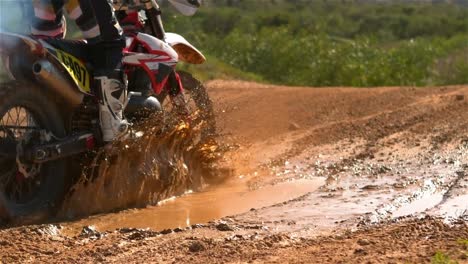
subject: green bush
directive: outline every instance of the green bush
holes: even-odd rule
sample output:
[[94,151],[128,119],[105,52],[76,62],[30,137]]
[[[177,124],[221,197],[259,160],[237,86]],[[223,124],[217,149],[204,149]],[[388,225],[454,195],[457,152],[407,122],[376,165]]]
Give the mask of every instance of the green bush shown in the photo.
[[[223,78],[240,78],[292,85],[321,86],[348,86],[429,85],[468,84],[468,7],[453,4],[409,3],[400,2],[378,3],[369,1],[335,0],[320,1],[300,0],[207,0],[203,8],[194,17],[183,17],[169,8],[167,1],[162,2],[166,29],[181,34],[207,54],[209,61],[204,67],[181,65],[184,69],[196,72],[204,79]],[[10,23],[19,19],[12,8],[0,8],[0,25],[10,25],[12,30],[18,30],[20,23]],[[73,23],[69,23],[69,36],[79,36]],[[0,7],[12,6],[14,2],[2,3]]]
[[[426,39],[422,38],[398,42],[389,47],[376,42],[368,38],[361,38],[351,41],[346,41],[334,39],[324,34],[316,36],[290,34],[286,27],[272,29],[264,29],[252,38],[247,38],[238,30],[233,31],[221,41],[210,47],[208,52],[233,66],[248,72],[255,72],[270,82],[294,85],[329,86],[367,86],[390,85],[414,85],[419,86],[431,84],[438,84],[462,82],[466,81],[466,49],[468,42],[468,36],[457,36],[450,39]],[[449,66],[450,72],[446,69],[439,70],[436,66],[441,57],[448,56],[455,51],[460,51],[464,56],[458,56]]]
[[437,251],[435,255],[433,256],[431,260],[431,264],[458,264],[458,262],[453,260],[448,256],[442,252],[438,251]]
[[287,1],[283,0],[259,1],[247,0],[233,1],[208,1],[206,6],[193,18],[186,18],[169,16],[167,28],[182,34],[207,53],[232,66],[246,72],[254,73],[269,82],[293,85],[326,86],[350,86],[413,85],[421,86],[426,85],[467,83],[468,22],[468,9],[450,4],[391,4],[355,3],[351,1],[307,1],[303,0]]

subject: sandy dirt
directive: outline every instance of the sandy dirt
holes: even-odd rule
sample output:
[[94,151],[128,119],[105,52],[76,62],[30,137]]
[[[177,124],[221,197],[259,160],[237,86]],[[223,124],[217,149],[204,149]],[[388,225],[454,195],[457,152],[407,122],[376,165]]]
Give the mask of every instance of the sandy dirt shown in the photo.
[[217,139],[223,151],[217,162],[226,170],[218,170],[223,182],[141,209],[133,209],[79,219],[57,220],[49,224],[0,229],[0,263],[23,262],[61,263],[65,262],[246,263],[468,263],[468,86],[414,88],[410,87],[354,88],[331,88],[283,87],[236,81],[213,81],[206,84],[215,107],[219,135]]

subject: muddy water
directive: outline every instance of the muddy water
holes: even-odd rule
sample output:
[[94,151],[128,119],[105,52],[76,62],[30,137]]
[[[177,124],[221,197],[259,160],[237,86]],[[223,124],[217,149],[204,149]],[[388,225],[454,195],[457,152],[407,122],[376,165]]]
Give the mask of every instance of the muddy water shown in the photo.
[[195,141],[194,139],[199,137],[200,127],[190,127],[187,123],[175,121],[171,124],[172,119],[166,120],[152,120],[147,124],[142,124],[140,129],[134,137],[115,144],[96,154],[92,161],[87,163],[82,175],[72,188],[68,197],[62,206],[58,217],[72,219],[99,213],[104,213],[129,208],[144,207],[150,204],[154,204],[173,196],[178,196],[189,190],[195,190],[202,189],[209,177],[226,177],[226,175],[218,175],[213,166],[216,157],[217,143],[212,141]]
[[221,218],[225,216],[246,212],[253,208],[259,208],[272,205],[293,199],[316,190],[325,183],[323,178],[314,178],[316,179],[290,181],[274,185],[265,186],[261,188],[253,190],[249,188],[246,180],[242,181],[232,181],[221,186],[212,187],[202,192],[196,193],[189,193],[177,198],[172,198],[162,201],[156,206],[149,207],[144,209],[134,210],[128,210],[120,213],[95,216],[72,223],[68,224],[66,228],[70,234],[78,234],[83,226],[94,226],[99,230],[112,230],[125,227],[136,228],[150,228],[156,230],[181,227],[182,228],[195,224],[205,223],[209,221]]
[[[177,123],[161,126],[152,122],[141,129],[137,137],[114,146],[98,154],[72,189],[71,193],[63,205],[59,216],[71,220],[79,218],[84,219],[67,225],[71,233],[79,232],[83,226],[95,226],[100,230],[112,230],[120,227],[161,229],[184,227],[248,211],[252,208],[258,208],[283,202],[314,191],[325,182],[322,178],[313,178],[306,180],[289,181],[277,184],[253,188],[248,177],[234,179],[228,170],[221,169],[216,166],[218,158],[223,156],[216,142],[209,140],[193,140],[200,137],[201,127],[191,127],[184,123]],[[132,209],[115,213],[111,213],[128,208],[145,208],[143,209]],[[99,216],[86,217],[94,214],[104,214]],[[218,182],[215,186],[208,186],[213,182]],[[161,123],[168,124],[167,120]]]
[[[456,144],[445,150],[443,156],[421,158],[419,150],[413,157],[401,156],[409,155],[406,149],[391,152],[395,157],[388,158],[356,159],[354,155],[341,157],[346,154],[346,142],[338,142],[339,153],[332,147],[322,146],[316,149],[310,148],[300,155],[289,159],[283,166],[278,166],[275,170],[277,177],[307,177],[319,175],[326,178],[326,183],[317,191],[283,205],[257,210],[233,218],[240,223],[265,225],[276,232],[286,232],[304,236],[314,236],[331,232],[342,228],[352,230],[357,227],[375,224],[407,216],[427,214],[442,218],[448,222],[465,215],[468,220],[468,193],[465,188],[468,184],[468,167],[467,150]],[[350,146],[353,151],[360,152],[361,147],[354,142]]]

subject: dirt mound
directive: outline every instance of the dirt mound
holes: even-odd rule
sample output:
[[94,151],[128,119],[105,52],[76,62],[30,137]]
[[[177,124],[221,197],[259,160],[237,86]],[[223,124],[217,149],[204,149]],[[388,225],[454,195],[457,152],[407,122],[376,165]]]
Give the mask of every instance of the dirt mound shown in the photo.
[[[464,116],[468,93],[468,87],[463,86],[423,88],[403,87],[355,88],[323,88],[271,86],[239,81],[211,81],[207,86],[211,96],[216,103],[219,127],[224,133],[244,139],[249,142],[262,141],[289,133],[293,130],[309,130],[313,128],[320,128],[340,122],[366,121],[374,117],[383,116],[393,113],[393,120],[384,120],[380,123],[370,124],[374,129],[380,127],[385,130],[385,125],[390,125],[398,119],[404,120],[411,116],[431,109],[439,112],[439,117],[427,117],[419,123],[424,123],[428,128],[433,123],[441,121],[450,123],[452,117],[460,118]],[[319,138],[316,140],[324,142],[328,137],[342,137],[340,128],[326,133],[325,140]],[[357,136],[366,136],[356,126],[348,129],[350,135],[361,133]],[[373,135],[370,130],[366,135]],[[440,117],[446,115],[445,121]]]
[[433,141],[441,143],[464,138],[468,135],[468,86],[414,88],[410,87],[347,88],[282,87],[237,81],[211,81],[207,86],[211,96],[216,103],[217,121],[219,132],[225,136],[221,140],[230,144],[241,144],[242,157],[237,156],[232,158],[240,174],[256,168],[259,163],[278,160],[282,162],[289,157],[294,157],[313,146],[330,144],[344,140],[368,140],[368,151],[360,155],[372,155],[373,147],[378,140],[405,131],[415,133],[404,141],[413,141],[416,145],[418,140],[431,136]]

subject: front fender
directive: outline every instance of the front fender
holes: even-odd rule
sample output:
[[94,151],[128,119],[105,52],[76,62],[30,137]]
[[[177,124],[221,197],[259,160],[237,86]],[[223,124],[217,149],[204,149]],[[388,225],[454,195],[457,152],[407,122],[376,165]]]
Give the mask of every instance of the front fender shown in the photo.
[[177,52],[179,56],[179,60],[182,61],[193,64],[203,64],[206,60],[205,56],[196,48],[191,44],[182,36],[175,33],[165,33],[166,38],[165,41]]

